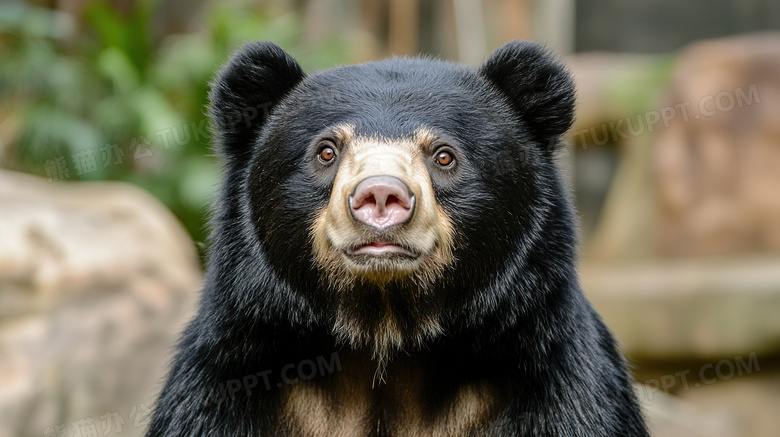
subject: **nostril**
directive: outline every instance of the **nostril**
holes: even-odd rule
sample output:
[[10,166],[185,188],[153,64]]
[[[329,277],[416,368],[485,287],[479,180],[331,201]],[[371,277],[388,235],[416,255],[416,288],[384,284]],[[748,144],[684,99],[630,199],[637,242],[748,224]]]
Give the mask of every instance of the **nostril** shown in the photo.
[[385,202],[385,206],[387,207],[396,206],[400,207],[404,209],[409,209],[409,206],[399,198],[397,196],[393,195],[389,195],[386,200]]
[[367,195],[359,196],[350,196],[350,205],[351,209],[356,210],[360,209],[364,207],[374,207],[376,204],[376,200],[372,193]]

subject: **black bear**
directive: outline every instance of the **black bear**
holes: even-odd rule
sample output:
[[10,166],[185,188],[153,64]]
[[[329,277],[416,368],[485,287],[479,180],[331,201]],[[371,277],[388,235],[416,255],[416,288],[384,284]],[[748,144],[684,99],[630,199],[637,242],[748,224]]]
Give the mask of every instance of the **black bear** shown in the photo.
[[206,281],[197,315],[185,330],[147,436],[648,436],[631,382],[611,334],[582,294],[576,272],[576,238],[572,207],[554,160],[562,135],[572,124],[576,91],[569,73],[553,56],[537,43],[515,41],[502,46],[478,69],[438,60],[397,58],[305,74],[295,60],[272,42],[253,43],[243,47],[213,81],[210,108],[224,165],[224,181],[215,204]]

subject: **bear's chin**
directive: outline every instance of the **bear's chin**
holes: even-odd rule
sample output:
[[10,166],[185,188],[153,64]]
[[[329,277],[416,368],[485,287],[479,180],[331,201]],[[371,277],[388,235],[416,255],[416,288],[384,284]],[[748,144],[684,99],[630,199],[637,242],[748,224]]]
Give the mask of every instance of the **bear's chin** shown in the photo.
[[413,293],[427,290],[439,279],[451,259],[448,253],[444,255],[441,250],[434,250],[423,253],[401,251],[397,252],[384,253],[380,255],[358,253],[348,250],[340,250],[331,246],[326,256],[317,258],[322,286],[326,288],[342,292],[367,288],[384,288],[390,285],[397,285],[409,289]]
[[410,253],[389,253],[378,255],[351,253],[345,251],[341,253],[345,267],[355,276],[378,285],[384,285],[392,281],[402,281],[407,278],[413,277],[415,272],[420,266],[423,257]]

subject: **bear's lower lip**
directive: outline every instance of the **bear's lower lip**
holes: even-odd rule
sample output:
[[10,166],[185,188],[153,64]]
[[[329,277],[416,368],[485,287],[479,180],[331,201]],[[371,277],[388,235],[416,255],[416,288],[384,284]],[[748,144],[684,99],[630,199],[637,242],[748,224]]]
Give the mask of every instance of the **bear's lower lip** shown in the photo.
[[399,245],[382,241],[376,241],[346,250],[346,255],[358,255],[381,256],[388,255],[403,255],[413,257],[417,255]]

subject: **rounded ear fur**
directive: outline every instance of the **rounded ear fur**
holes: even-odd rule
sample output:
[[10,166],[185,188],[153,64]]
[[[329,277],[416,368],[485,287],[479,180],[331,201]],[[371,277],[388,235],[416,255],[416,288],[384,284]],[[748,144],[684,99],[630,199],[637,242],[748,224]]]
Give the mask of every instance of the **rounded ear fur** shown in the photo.
[[269,113],[273,107],[305,78],[305,74],[297,62],[279,46],[270,42],[256,42],[247,44],[237,51],[217,75],[211,85],[209,115],[216,125],[218,137],[217,150],[228,162],[245,162],[261,128],[267,119]]
[[529,41],[516,40],[505,44],[496,50],[480,69],[480,73],[493,85],[501,91],[526,125],[527,130],[543,145],[558,146],[560,137],[571,127],[574,120],[575,86],[570,73],[545,47],[538,43]]

